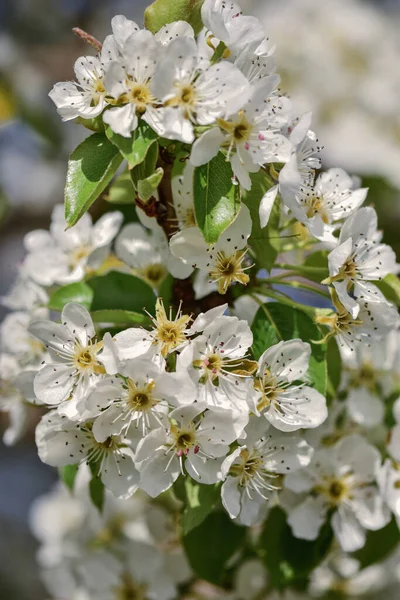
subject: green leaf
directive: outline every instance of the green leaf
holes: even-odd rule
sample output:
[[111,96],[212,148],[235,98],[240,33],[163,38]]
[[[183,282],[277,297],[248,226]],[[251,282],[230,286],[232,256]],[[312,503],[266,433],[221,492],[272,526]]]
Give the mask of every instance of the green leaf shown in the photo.
[[122,157],[117,148],[101,133],[95,133],[83,141],[72,153],[69,160],[65,192],[65,217],[69,227],[73,226],[90,207],[108,185],[121,163]]
[[105,493],[105,489],[104,485],[102,481],[98,475],[94,475],[89,483],[89,487],[90,497],[93,503],[98,509],[101,513],[104,505]]
[[186,535],[193,529],[200,525],[212,510],[220,496],[220,484],[210,485],[199,484],[187,476],[184,481],[185,493],[185,507],[181,519],[181,523],[183,534]]
[[151,176],[155,172],[159,152],[159,148],[157,143],[150,144],[150,146],[143,161],[141,162],[132,169],[130,173],[132,182],[135,189],[137,190],[138,182],[147,178]]
[[192,568],[197,576],[210,582],[216,584],[220,584],[224,574],[225,567],[228,561],[241,547],[246,533],[246,528],[235,525],[225,512],[215,512],[209,514],[198,527],[191,530],[188,534],[183,537],[183,544],[187,557]]
[[371,565],[379,562],[385,559],[397,546],[400,542],[400,534],[398,526],[394,518],[392,518],[391,522],[383,528],[377,531],[367,531],[367,538],[364,547],[351,555],[361,562],[361,568],[365,568]]
[[132,169],[139,164],[143,162],[149,149],[153,144],[157,138],[157,134],[142,120],[130,138],[123,137],[113,132],[111,128],[107,126],[106,133],[108,138],[117,148],[127,162],[129,169]]
[[279,229],[280,215],[280,199],[277,197],[272,208],[268,224],[265,228],[261,229],[259,214],[259,207],[261,199],[270,188],[275,184],[266,173],[261,170],[257,173],[251,175],[252,187],[250,191],[245,191],[243,195],[243,202],[249,208],[252,220],[252,233],[249,239],[249,243],[256,255],[257,264],[258,268],[264,268],[270,271],[274,265],[280,249],[280,233]]
[[140,313],[127,310],[98,310],[90,313],[94,323],[108,323],[120,325],[139,325],[141,326],[150,324],[148,316],[143,313]]
[[51,294],[49,299],[48,308],[52,310],[60,311],[61,312],[66,304],[70,302],[75,302],[84,306],[88,309],[90,309],[93,297],[93,291],[90,286],[83,282],[78,282],[69,284],[58,289]]
[[173,296],[173,291],[174,279],[171,274],[168,274],[161,284],[161,285],[158,291],[158,295],[162,298],[165,306],[169,306],[172,304]]
[[210,244],[217,242],[220,235],[235,219],[240,209],[240,186],[234,185],[232,179],[233,175],[230,163],[226,161],[224,155],[220,152],[212,161],[194,170],[194,203],[196,220],[206,242]]
[[137,184],[137,191],[139,199],[145,202],[149,200],[153,196],[157,189],[163,177],[164,172],[162,168],[160,167],[154,171],[154,173],[145,179],[139,180]]
[[73,492],[76,476],[77,476],[79,465],[67,465],[58,469],[60,479],[61,479],[71,492],[72,490]]
[[257,360],[266,349],[282,340],[289,340],[297,338],[309,343],[311,347],[311,354],[308,373],[309,379],[313,385],[320,393],[324,394],[326,389],[326,369],[325,365],[326,351],[326,346],[313,344],[311,340],[320,340],[322,336],[318,328],[310,317],[302,311],[277,302],[271,302],[260,307],[252,324],[253,340],[253,353]]
[[107,201],[113,204],[128,204],[133,205],[135,202],[135,191],[131,177],[129,171],[118,176],[109,188],[109,192],[106,198]]
[[307,580],[312,570],[323,561],[331,546],[333,535],[329,522],[323,526],[316,541],[306,541],[294,537],[287,522],[286,515],[280,507],[274,507],[270,512],[267,520],[264,525],[259,541],[260,555],[268,569],[271,585],[275,588],[282,589],[290,585],[297,585],[303,580]]
[[178,20],[182,20],[186,21],[193,27],[195,34],[199,33],[203,27],[201,16],[201,6],[205,0],[157,0],[145,10],[144,17],[144,21],[145,27],[154,33],[160,30],[163,26]]
[[377,286],[384,295],[387,300],[392,303],[400,307],[400,281],[398,277],[393,274],[388,274],[383,280],[375,282]]
[[342,360],[336,339],[330,338],[327,344],[326,359],[326,385],[325,396],[329,402],[334,399],[341,380],[342,364]]
[[102,118],[102,114],[98,116],[90,119],[85,119],[81,117],[78,117],[77,120],[80,123],[85,127],[90,130],[94,132],[104,132],[105,130],[105,124]]
[[90,279],[86,282],[92,289],[94,293],[91,309],[95,311],[111,310],[112,309],[139,312],[145,307],[152,313],[155,303],[155,295],[151,287],[143,280],[135,276],[115,271],[112,271],[104,276],[98,276]]

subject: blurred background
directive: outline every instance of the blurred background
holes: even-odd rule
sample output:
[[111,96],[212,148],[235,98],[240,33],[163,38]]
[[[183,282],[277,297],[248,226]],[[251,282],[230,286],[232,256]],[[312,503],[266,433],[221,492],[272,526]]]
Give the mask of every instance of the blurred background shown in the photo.
[[[314,125],[324,149],[322,155],[325,167],[340,166],[362,178],[363,185],[370,188],[369,202],[375,206],[387,241],[400,253],[400,112],[399,108],[400,86],[400,0],[260,0],[241,0],[244,11],[251,11],[263,20],[267,34],[277,46],[277,67],[282,76],[282,90],[290,95],[299,113],[312,110],[314,114]],[[23,255],[23,237],[29,230],[48,226],[53,205],[63,201],[63,189],[68,153],[86,136],[86,131],[73,123],[62,124],[48,95],[53,83],[73,78],[73,63],[79,55],[92,52],[70,30],[77,25],[102,40],[109,31],[110,18],[119,12],[141,23],[147,0],[0,0],[0,297],[8,290],[16,274],[16,268]],[[57,475],[37,459],[32,433],[15,447],[7,448],[0,443],[0,600],[45,600],[46,595],[38,579],[34,558],[35,544],[28,531],[28,509],[33,499],[50,488]],[[0,306],[0,322],[7,310]]]

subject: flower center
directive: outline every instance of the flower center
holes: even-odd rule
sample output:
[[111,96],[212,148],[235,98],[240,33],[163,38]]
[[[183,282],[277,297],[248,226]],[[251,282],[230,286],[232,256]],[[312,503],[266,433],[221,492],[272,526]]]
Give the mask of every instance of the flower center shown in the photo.
[[80,246],[71,252],[69,258],[69,262],[72,269],[76,268],[82,261],[88,257],[92,250],[92,248],[88,246]]
[[138,387],[135,382],[130,379],[129,378],[127,382],[128,388],[128,402],[130,410],[136,411],[145,412],[150,409],[157,404],[157,400],[153,397],[152,392],[155,385],[153,381],[142,387]]
[[277,384],[276,379],[272,376],[268,370],[266,370],[263,377],[255,381],[254,386],[256,390],[262,393],[262,397],[258,403],[257,406],[258,411],[261,412],[269,407],[273,402],[279,395],[279,387]]
[[151,104],[154,100],[148,86],[145,84],[132,83],[128,95],[128,100],[136,105],[138,112],[145,112],[147,105]]
[[325,210],[325,206],[323,201],[319,196],[312,195],[307,198],[307,207],[306,216],[310,219],[318,214],[321,216],[322,220],[325,224],[329,224],[329,220]]
[[222,251],[217,254],[214,268],[210,273],[211,280],[218,283],[218,290],[220,294],[225,294],[229,286],[234,282],[238,282],[245,286],[249,281],[249,276],[244,271],[243,264],[246,254],[245,252],[237,252],[232,255],[227,255]]
[[231,138],[233,143],[239,144],[248,141],[252,133],[253,127],[245,115],[244,111],[240,111],[238,120],[232,121],[226,121],[222,119],[218,119],[218,124]]
[[332,506],[336,506],[345,500],[351,497],[351,487],[349,478],[348,474],[338,478],[330,478],[322,485],[317,487],[316,491],[323,494],[327,497],[329,501]]
[[158,298],[156,305],[156,317],[151,317],[155,327],[154,343],[159,343],[161,346],[161,354],[165,357],[178,346],[186,341],[185,332],[186,328],[191,319],[190,315],[182,315],[181,309],[180,307],[174,321],[172,318],[172,308],[168,319],[166,313],[162,300]]
[[262,469],[263,463],[262,457],[254,450],[250,453],[248,449],[243,449],[239,456],[238,462],[233,464],[230,469],[229,474],[235,477],[239,477],[239,484],[244,487],[252,478],[256,476],[258,472]]
[[177,455],[180,456],[183,454],[187,455],[192,448],[196,454],[200,450],[196,443],[196,435],[194,426],[190,426],[185,429],[180,428],[174,425],[171,425],[171,434],[174,440],[172,447],[175,448]]
[[122,577],[123,581],[122,585],[116,589],[116,593],[115,600],[145,600],[146,596],[147,585],[140,585],[134,582],[130,576],[131,575],[124,574]]
[[158,287],[165,278],[167,274],[167,271],[163,265],[159,264],[152,264],[145,267],[141,272],[143,277],[149,281],[154,287]]
[[81,346],[80,344],[76,344],[73,359],[74,364],[77,370],[83,373],[87,372],[99,374],[104,374],[105,372],[104,366],[100,364],[97,359],[97,355],[98,351],[102,348],[102,342],[87,346]]

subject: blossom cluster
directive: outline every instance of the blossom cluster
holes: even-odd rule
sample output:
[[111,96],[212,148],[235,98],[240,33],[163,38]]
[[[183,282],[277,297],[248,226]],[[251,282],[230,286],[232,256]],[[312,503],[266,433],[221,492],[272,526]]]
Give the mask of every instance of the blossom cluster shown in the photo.
[[[167,152],[173,168],[159,167],[144,179],[158,182],[146,202],[140,195],[134,168],[119,174],[109,190],[129,177],[131,214],[128,220],[120,210],[108,210],[94,223],[86,211],[76,224],[56,205],[49,230],[35,230],[25,237],[26,254],[17,282],[3,302],[12,310],[1,326],[1,406],[12,418],[4,442],[15,443],[24,433],[28,420],[28,403],[39,405],[42,416],[35,432],[40,460],[63,471],[80,465],[79,474],[91,470],[93,478],[78,489],[100,485],[112,510],[126,506],[133,532],[109,554],[102,545],[102,534],[111,542],[88,498],[76,497],[79,526],[45,541],[44,567],[53,555],[64,561],[64,537],[73,544],[68,580],[79,571],[80,582],[73,581],[73,593],[110,599],[131,597],[122,585],[138,586],[143,597],[169,600],[186,578],[175,580],[159,548],[130,513],[132,505],[139,512],[144,493],[160,502],[179,496],[179,485],[217,491],[212,503],[204,508],[203,520],[215,510],[236,525],[266,527],[279,509],[293,539],[319,543],[327,528],[335,551],[311,577],[311,590],[327,591],[346,578],[359,594],[358,565],[347,555],[368,545],[370,532],[395,527],[400,517],[400,409],[400,364],[398,268],[393,250],[381,240],[375,209],[364,205],[368,191],[339,167],[321,171],[318,142],[311,128],[311,114],[295,116],[291,102],[279,92],[272,52],[259,20],[244,15],[236,3],[206,0],[202,6],[203,31],[196,36],[189,22],[171,22],[155,33],[117,15],[98,56],[78,58],[75,69],[78,82],[58,83],[50,93],[63,119],[97,120],[102,144],[110,144],[112,154],[141,138],[144,126],[152,129],[159,157]],[[204,164],[218,174],[199,196],[196,184],[202,181]],[[264,582],[251,597],[267,597],[271,587]],[[164,187],[169,188],[165,217],[162,212]],[[228,167],[228,188],[220,187]],[[254,565],[240,564],[248,575]],[[174,533],[185,538],[184,525]],[[303,303],[299,291],[311,293]],[[143,499],[148,512],[156,507]],[[104,580],[95,576],[104,566]],[[185,512],[193,508],[186,496]],[[317,293],[326,303],[316,305]]]

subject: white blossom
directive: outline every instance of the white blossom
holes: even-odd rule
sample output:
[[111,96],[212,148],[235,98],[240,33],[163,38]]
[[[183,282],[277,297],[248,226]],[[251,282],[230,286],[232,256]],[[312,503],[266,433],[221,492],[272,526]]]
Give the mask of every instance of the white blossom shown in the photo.
[[311,352],[310,345],[298,340],[282,341],[266,350],[259,359],[257,372],[255,376],[254,388],[249,393],[248,400],[250,408],[255,414],[264,416],[273,426],[282,431],[293,431],[303,428],[315,428],[322,424],[327,417],[328,413],[325,399],[318,391],[302,382],[306,379]]
[[343,438],[332,448],[321,448],[317,450],[308,469],[286,477],[285,484],[288,488],[298,493],[307,493],[305,499],[289,511],[288,522],[295,536],[303,539],[312,540],[317,538],[320,528],[325,521],[329,510],[334,511],[331,522],[335,535],[343,550],[351,552],[363,547],[366,535],[365,530],[379,530],[388,523],[390,517],[377,488],[373,484],[381,459],[378,450],[360,436],[354,435]]

